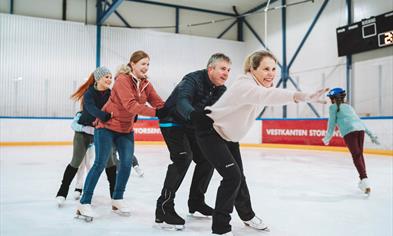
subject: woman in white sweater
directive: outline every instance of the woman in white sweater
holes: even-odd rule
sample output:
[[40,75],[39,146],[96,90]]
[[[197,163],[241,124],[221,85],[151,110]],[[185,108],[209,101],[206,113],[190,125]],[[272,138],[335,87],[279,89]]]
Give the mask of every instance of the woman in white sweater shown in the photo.
[[260,218],[256,216],[252,209],[250,197],[243,171],[243,167],[239,147],[239,140],[244,137],[251,127],[253,123],[264,106],[271,105],[281,105],[299,102],[310,102],[327,103],[319,98],[329,89],[323,89],[311,94],[272,87],[276,72],[276,58],[270,52],[264,51],[256,51],[246,58],[244,69],[245,74],[239,77],[234,83],[214,105],[210,107],[206,107],[205,111],[198,114],[193,114],[194,119],[192,120],[196,128],[197,140],[204,155],[223,178],[217,192],[216,203],[213,216],[212,229],[213,234],[231,235],[230,214],[235,206],[240,217],[247,226],[261,230],[268,230],[268,228]]

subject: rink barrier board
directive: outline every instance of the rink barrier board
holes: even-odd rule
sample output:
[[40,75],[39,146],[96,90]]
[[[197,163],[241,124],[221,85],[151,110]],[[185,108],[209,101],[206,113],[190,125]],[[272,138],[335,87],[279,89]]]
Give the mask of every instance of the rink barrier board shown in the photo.
[[[321,151],[344,152],[348,152],[348,149],[345,147],[321,146],[305,145],[300,145],[278,144],[249,144],[243,143],[239,145],[243,148],[263,148],[286,149],[304,150]],[[64,142],[0,142],[0,147],[5,147],[26,146],[61,146],[72,145],[72,142],[68,141]],[[387,156],[393,157],[393,150],[364,149],[364,154],[371,154]],[[162,146],[166,143],[162,141],[135,141],[136,145],[158,145]]]
[[[0,120],[5,122],[2,126],[3,129],[2,142],[0,140],[0,146],[34,146],[57,145],[71,145],[73,141],[69,141],[73,135],[73,131],[69,127],[69,123],[72,118],[68,117],[59,117],[55,118],[47,117],[6,117],[2,116]],[[327,118],[310,118],[300,119],[290,118],[284,119],[270,118],[258,119],[259,120],[253,128],[254,130],[253,134],[249,135],[249,138],[242,141],[244,147],[251,147],[284,148],[310,150],[331,151],[348,152],[342,142],[340,146],[325,146],[320,143],[316,145],[312,142],[296,143],[285,142],[269,143],[264,142],[263,133],[263,123],[267,123],[278,122],[272,128],[282,128],[281,124],[286,123],[292,123],[292,129],[313,129],[311,123],[318,123],[318,130],[321,131],[325,129]],[[163,139],[159,128],[157,118],[140,118],[134,127],[135,135],[135,141],[138,143],[163,143]],[[365,147],[365,153],[393,156],[393,151],[390,146],[381,150],[369,145]],[[374,120],[373,123],[383,120],[393,120],[392,116],[388,117],[366,117],[361,119],[368,120]],[[48,131],[51,133],[54,127],[60,131],[48,137]],[[44,135],[37,138],[36,133],[39,132]],[[26,120],[30,120],[28,127],[25,128]],[[288,140],[292,137],[283,137]],[[315,138],[320,142],[320,137]],[[47,122],[52,119],[55,122]],[[8,127],[14,127],[8,131]],[[382,139],[386,136],[391,134],[385,134]],[[57,136],[62,133],[64,136]],[[258,140],[258,136],[263,139]]]

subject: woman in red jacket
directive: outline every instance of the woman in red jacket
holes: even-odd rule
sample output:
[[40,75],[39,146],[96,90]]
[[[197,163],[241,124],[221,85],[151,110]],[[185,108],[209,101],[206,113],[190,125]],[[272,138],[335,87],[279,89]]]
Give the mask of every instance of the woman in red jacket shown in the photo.
[[[123,196],[125,189],[131,171],[133,152],[134,154],[134,134],[133,129],[134,119],[136,115],[151,116],[160,116],[163,111],[158,109],[163,107],[164,103],[147,78],[147,73],[149,69],[149,55],[142,51],[136,51],[132,55],[128,64],[122,66],[116,76],[114,85],[109,100],[104,106],[102,110],[113,115],[111,119],[105,122],[98,120],[94,135],[94,140],[96,156],[95,161],[86,178],[82,197],[79,205],[77,209],[77,215],[87,216],[90,220],[97,215],[91,208],[91,202],[94,189],[111,153],[113,143],[118,150],[120,162],[117,168],[117,175],[115,189],[112,198],[112,210],[123,215],[129,215],[130,211],[127,205],[124,203]],[[150,103],[151,107],[145,104]]]

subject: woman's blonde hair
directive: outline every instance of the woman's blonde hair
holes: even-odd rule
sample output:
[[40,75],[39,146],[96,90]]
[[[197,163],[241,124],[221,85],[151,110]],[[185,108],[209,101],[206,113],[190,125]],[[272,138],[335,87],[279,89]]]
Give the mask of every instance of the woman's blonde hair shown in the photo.
[[130,75],[132,71],[131,62],[134,63],[136,63],[142,59],[147,58],[151,59],[150,58],[149,55],[145,52],[141,50],[137,50],[139,51],[135,51],[131,56],[128,64],[124,64],[120,66],[118,70],[117,75],[120,74],[126,74]]
[[262,51],[258,51],[254,52],[248,56],[245,60],[244,65],[244,73],[246,73],[251,72],[251,68],[253,68],[255,70],[259,67],[260,63],[265,57],[269,57],[275,61],[276,63],[277,61],[276,57],[270,52],[268,51],[260,50]]

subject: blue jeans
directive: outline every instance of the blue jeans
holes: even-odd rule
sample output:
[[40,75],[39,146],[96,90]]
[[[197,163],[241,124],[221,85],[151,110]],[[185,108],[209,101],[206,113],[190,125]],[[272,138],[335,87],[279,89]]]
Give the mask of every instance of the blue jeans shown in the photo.
[[80,201],[81,204],[91,204],[91,202],[94,190],[101,174],[105,168],[108,160],[112,153],[112,144],[114,144],[118,151],[120,161],[117,168],[116,186],[113,195],[113,199],[123,199],[123,195],[131,172],[132,161],[134,152],[134,131],[126,134],[113,131],[103,128],[95,130],[94,135],[95,155],[96,153],[95,161],[86,178],[82,197]]

